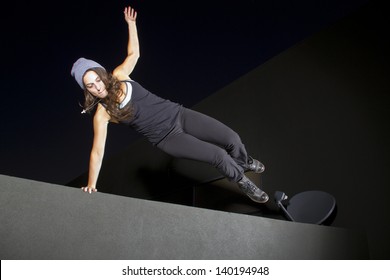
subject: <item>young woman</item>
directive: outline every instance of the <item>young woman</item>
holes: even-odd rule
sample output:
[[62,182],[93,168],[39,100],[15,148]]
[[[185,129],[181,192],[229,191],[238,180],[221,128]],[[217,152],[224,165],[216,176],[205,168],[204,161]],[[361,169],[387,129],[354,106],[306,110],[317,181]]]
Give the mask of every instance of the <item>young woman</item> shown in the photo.
[[124,61],[110,73],[97,62],[83,58],[78,59],[73,65],[71,74],[84,91],[85,101],[83,113],[95,110],[93,120],[94,136],[92,150],[90,156],[88,186],[81,188],[85,192],[91,193],[97,191],[96,185],[103,158],[107,133],[107,126],[109,122],[114,122],[129,125],[146,137],[151,143],[172,156],[206,162],[218,169],[228,179],[237,183],[240,189],[254,201],[260,203],[268,202],[269,196],[244,175],[244,171],[250,170],[259,173],[264,172],[264,165],[257,160],[248,156],[244,146],[238,134],[222,123],[208,116],[184,107],[177,103],[158,97],[147,90],[129,77],[132,72],[140,55],[139,45],[136,24],[137,12],[129,6],[124,11],[124,18],[128,25],[129,37],[127,50],[128,54]]

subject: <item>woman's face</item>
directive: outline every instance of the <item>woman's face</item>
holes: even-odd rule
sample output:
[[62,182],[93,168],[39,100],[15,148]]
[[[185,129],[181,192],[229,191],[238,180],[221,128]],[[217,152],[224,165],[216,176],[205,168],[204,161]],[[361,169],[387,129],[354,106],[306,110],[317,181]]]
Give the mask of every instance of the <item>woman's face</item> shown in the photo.
[[91,70],[86,72],[83,78],[83,81],[87,90],[94,96],[102,99],[106,97],[108,93],[106,89],[105,85],[97,73]]

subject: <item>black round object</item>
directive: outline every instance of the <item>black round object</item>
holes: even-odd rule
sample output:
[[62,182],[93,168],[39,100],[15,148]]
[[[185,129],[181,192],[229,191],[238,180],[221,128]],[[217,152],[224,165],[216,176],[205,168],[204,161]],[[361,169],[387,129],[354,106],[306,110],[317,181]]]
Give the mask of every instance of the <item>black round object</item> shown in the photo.
[[317,224],[321,224],[331,215],[334,210],[336,205],[336,201],[334,197],[328,193],[321,191],[315,191],[307,191],[299,193],[295,195],[289,200],[289,204],[287,206],[287,210],[294,220],[294,221],[299,222]]

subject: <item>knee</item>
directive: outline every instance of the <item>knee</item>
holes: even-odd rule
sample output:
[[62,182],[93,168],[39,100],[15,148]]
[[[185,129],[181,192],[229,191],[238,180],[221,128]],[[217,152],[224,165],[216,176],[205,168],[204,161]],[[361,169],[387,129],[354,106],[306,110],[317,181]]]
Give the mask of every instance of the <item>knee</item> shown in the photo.
[[227,137],[226,141],[227,145],[225,148],[229,151],[234,150],[234,149],[243,145],[240,137],[237,132],[232,131]]
[[242,143],[239,134],[233,131],[230,135],[230,137],[229,138],[231,143],[236,143],[240,144]]
[[213,165],[216,167],[223,165],[229,160],[230,160],[230,156],[228,155],[227,151],[222,149],[218,149],[214,154],[213,161]]

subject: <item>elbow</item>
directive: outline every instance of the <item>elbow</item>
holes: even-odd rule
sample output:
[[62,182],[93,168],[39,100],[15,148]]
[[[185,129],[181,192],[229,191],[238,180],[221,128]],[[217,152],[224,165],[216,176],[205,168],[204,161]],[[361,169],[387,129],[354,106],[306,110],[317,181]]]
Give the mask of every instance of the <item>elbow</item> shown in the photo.
[[138,50],[134,50],[130,52],[129,52],[128,56],[137,61],[139,59],[140,55],[140,51]]
[[139,51],[138,53],[134,54],[134,55],[133,59],[136,64],[137,62],[140,57]]
[[104,149],[92,149],[91,153],[91,157],[93,160],[100,161],[103,159],[104,153]]

